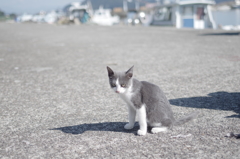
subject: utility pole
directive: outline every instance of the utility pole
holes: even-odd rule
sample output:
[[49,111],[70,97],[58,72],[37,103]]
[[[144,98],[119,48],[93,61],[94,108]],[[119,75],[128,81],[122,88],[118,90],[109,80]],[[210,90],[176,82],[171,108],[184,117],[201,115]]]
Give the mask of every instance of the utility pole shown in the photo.
[[135,0],[135,8],[138,12],[139,8],[139,0]]
[[236,24],[237,26],[240,25],[240,0],[235,0],[236,6],[236,15],[237,13],[236,18]]
[[123,0],[123,8],[124,12],[127,12],[128,10],[128,6],[127,2],[128,4],[127,0]]
[[157,5],[160,5],[160,0],[156,0]]

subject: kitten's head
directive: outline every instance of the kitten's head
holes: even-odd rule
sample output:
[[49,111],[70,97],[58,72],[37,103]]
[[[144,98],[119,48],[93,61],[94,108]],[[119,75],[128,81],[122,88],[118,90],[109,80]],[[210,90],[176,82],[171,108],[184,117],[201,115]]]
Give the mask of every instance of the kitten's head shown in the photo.
[[111,88],[115,91],[113,92],[119,93],[121,94],[126,92],[127,91],[129,87],[131,87],[132,82],[133,70],[133,65],[128,71],[124,72],[114,72],[111,68],[107,66],[108,75],[109,79],[109,81]]

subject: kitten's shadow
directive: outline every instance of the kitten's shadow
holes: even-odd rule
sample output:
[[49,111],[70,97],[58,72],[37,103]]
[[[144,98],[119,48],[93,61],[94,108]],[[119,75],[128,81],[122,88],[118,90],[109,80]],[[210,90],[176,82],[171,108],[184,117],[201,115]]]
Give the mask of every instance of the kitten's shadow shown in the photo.
[[200,108],[209,109],[222,110],[229,111],[233,111],[236,113],[230,116],[226,116],[226,118],[240,118],[240,93],[238,92],[212,92],[214,93],[210,93],[206,96],[193,97],[187,98],[183,98],[173,99],[169,100],[170,104],[178,106],[187,107]]
[[106,122],[102,123],[93,123],[77,125],[74,126],[70,126],[55,128],[49,130],[59,130],[65,133],[76,134],[82,134],[87,131],[108,131],[117,132],[132,133],[136,134],[136,133],[138,129],[138,125],[136,122],[133,129],[129,130],[124,129],[124,124],[125,126],[126,122]]

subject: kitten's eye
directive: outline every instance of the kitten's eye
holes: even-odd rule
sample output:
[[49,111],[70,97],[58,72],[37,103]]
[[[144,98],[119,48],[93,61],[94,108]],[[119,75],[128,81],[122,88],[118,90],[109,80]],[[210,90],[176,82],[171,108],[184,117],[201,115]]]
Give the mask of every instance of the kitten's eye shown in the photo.
[[112,84],[112,87],[116,87],[116,85],[114,84]]
[[122,84],[121,87],[126,87],[126,85]]

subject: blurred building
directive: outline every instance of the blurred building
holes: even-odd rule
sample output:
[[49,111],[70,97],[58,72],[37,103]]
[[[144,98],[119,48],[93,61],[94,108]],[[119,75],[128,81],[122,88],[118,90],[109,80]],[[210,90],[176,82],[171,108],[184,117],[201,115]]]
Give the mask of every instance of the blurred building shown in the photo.
[[211,5],[215,4],[215,0],[161,0],[163,1],[158,1],[159,3],[158,5],[154,7],[154,11],[153,16],[152,25],[157,25],[174,26],[177,28],[192,28],[197,29],[212,28],[216,28],[216,27],[212,14],[211,9]]
[[240,0],[226,0],[213,6],[213,11],[212,9],[213,17],[218,28],[221,28],[227,30],[240,30]]

